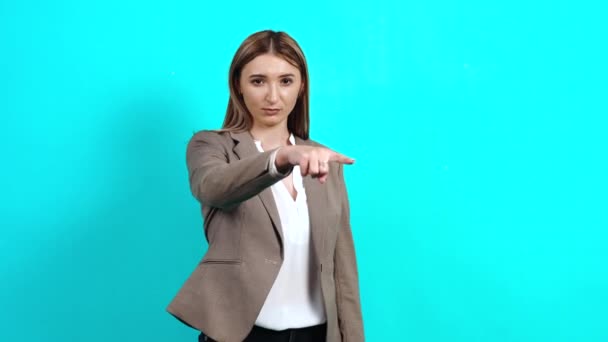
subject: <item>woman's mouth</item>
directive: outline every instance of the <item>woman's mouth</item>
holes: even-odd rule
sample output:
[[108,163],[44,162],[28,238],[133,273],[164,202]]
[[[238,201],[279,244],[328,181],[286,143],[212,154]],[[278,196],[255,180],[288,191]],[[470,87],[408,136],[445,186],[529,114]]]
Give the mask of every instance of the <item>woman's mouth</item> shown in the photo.
[[273,108],[263,108],[263,111],[268,114],[275,114],[279,112],[280,110],[281,109]]

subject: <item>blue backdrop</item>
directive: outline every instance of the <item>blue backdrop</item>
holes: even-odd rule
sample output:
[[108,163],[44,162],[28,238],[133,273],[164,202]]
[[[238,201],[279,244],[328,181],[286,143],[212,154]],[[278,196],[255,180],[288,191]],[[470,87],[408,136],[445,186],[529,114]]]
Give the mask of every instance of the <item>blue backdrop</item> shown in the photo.
[[185,158],[185,145],[195,130],[220,127],[227,103],[229,62],[241,41],[252,32],[268,28],[287,31],[302,45],[310,65],[312,138],[357,159],[346,171],[359,264],[366,334],[368,341],[497,342],[608,341],[608,264],[607,135],[607,6],[600,1],[459,1],[287,2],[117,1],[0,1],[0,341],[196,341],[196,334],[163,310],[206,250],[198,205],[189,192]]

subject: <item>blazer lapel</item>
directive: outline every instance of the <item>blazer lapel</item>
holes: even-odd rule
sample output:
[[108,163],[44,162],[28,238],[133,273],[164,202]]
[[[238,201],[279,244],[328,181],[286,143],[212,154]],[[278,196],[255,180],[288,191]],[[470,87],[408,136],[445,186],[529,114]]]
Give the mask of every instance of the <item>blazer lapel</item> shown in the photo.
[[[282,252],[283,248],[283,235],[282,228],[278,211],[271,188],[269,187],[261,191],[258,195],[266,210],[273,224],[275,230],[279,237]],[[255,146],[253,139],[248,131],[236,133],[230,132],[231,137],[238,142],[233,148],[233,152],[241,159],[245,158],[248,156],[253,156],[260,153]]]
[[[327,210],[327,206],[328,200],[326,186],[310,176],[303,177],[303,184],[306,192],[310,226],[314,251],[318,261],[320,262],[325,248],[324,244],[325,240],[326,227],[323,223],[323,215]],[[303,140],[296,136],[296,145],[303,145],[314,146],[309,140]]]
[[[310,226],[315,256],[319,262],[323,254],[326,229],[324,229],[323,218],[322,214],[326,211],[328,200],[326,187],[317,180],[309,176],[303,177],[303,184],[306,192]],[[281,250],[283,250],[283,235],[282,228],[278,211],[271,188],[269,187],[262,191],[258,195],[264,206],[274,226],[274,228],[279,237],[281,246]],[[231,137],[237,142],[232,151],[241,159],[259,153],[249,132],[248,131],[236,133],[230,132]],[[296,141],[296,145],[303,145],[312,146],[311,140],[304,140],[294,135]]]

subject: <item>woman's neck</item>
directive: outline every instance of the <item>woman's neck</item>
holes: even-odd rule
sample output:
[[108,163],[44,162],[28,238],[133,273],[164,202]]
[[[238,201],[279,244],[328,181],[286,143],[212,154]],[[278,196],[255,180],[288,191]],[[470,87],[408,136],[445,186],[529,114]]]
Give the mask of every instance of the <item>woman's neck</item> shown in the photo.
[[283,146],[289,145],[289,140],[290,134],[286,127],[282,127],[278,126],[280,127],[264,128],[262,129],[254,127],[250,130],[250,133],[255,140],[261,141],[264,150],[269,150]]

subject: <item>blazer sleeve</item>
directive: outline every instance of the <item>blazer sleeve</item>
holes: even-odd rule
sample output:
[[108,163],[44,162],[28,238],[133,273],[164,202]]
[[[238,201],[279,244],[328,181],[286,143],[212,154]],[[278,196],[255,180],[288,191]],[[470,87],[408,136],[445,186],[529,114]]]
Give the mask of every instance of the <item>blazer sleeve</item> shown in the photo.
[[270,172],[271,154],[276,150],[271,150],[237,160],[229,161],[228,156],[228,148],[232,148],[227,142],[226,137],[212,131],[200,131],[193,136],[187,146],[186,158],[189,175],[190,188],[193,195],[198,201],[208,206],[219,208],[229,208],[249,199],[286,176]]
[[340,187],[343,194],[343,203],[341,211],[339,231],[338,230],[334,259],[334,274],[336,286],[336,298],[340,331],[342,335],[342,341],[347,342],[360,342],[364,341],[364,335],[362,314],[360,300],[359,283],[357,265],[353,239],[350,222],[350,210],[348,197],[343,174],[343,166],[339,165],[339,181],[342,183]]

